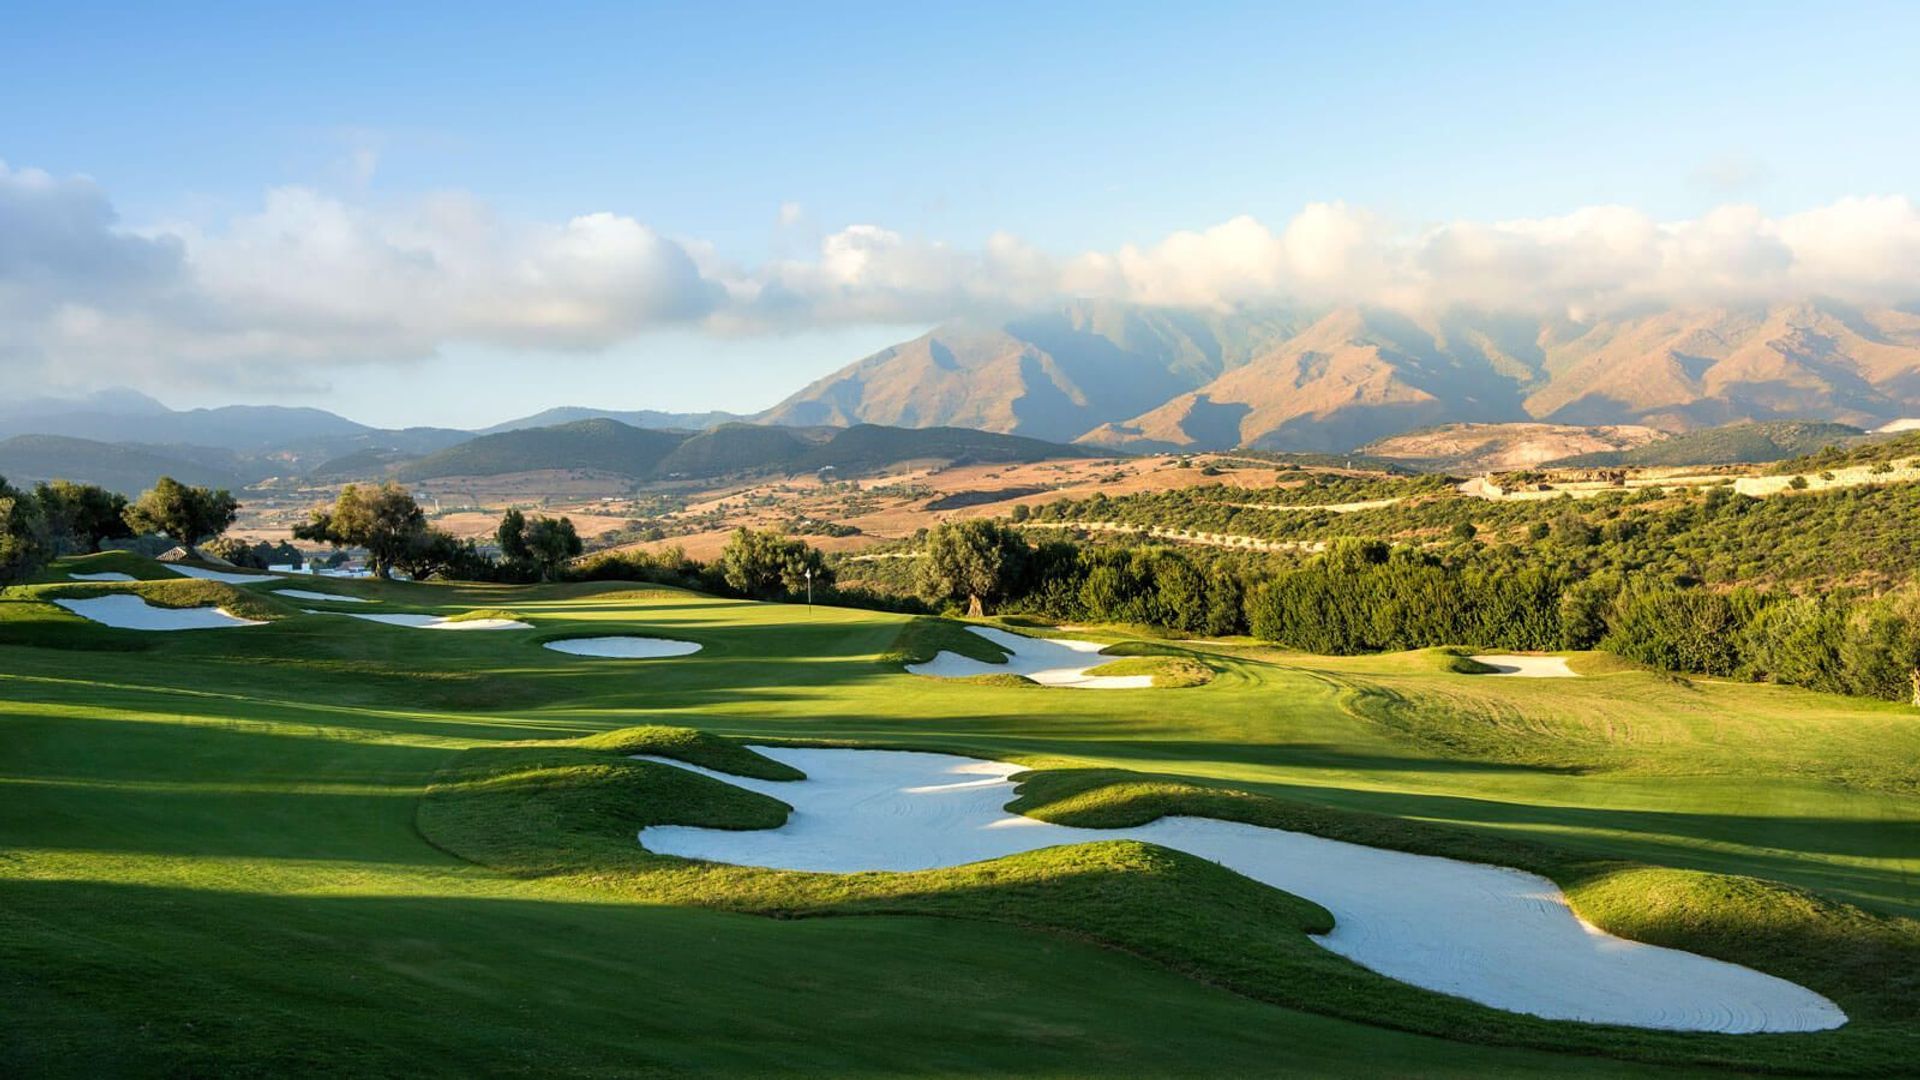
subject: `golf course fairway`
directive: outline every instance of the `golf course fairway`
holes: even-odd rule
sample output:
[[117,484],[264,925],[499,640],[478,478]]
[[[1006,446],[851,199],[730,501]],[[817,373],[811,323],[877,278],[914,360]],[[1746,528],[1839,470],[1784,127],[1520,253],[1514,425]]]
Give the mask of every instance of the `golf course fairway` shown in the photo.
[[[1904,1075],[1920,1052],[1920,724],[1909,707],[1778,687],[1658,676],[1595,653],[1567,657],[1578,678],[1478,678],[1446,651],[1332,659],[1243,645],[1150,646],[1211,674],[1204,684],[1082,692],[1000,675],[949,680],[907,673],[943,651],[992,662],[959,624],[861,610],[749,603],[636,584],[481,586],[340,580],[328,586],[397,614],[438,619],[480,613],[529,628],[448,634],[321,614],[221,580],[74,581],[98,568],[75,558],[0,596],[0,1063],[6,1075],[220,1074],[610,1076],[691,1073],[1150,1075]],[[789,812],[776,798],[634,755],[781,780],[785,766],[748,748],[797,744],[933,751],[1018,766],[1009,811],[1066,827],[1134,829],[1169,816],[1224,819],[1380,848],[1516,868],[1557,883],[1578,915],[1612,934],[1752,968],[1829,998],[1848,1019],[1835,1030],[1733,1035],[1572,1023],[1507,1012],[1386,978],[1313,943],[1333,927],[1326,909],[1179,851],[1130,839],[1103,840],[912,873],[831,874],[730,866],[652,854],[635,837],[651,826],[778,828]],[[261,626],[154,633],[93,623],[56,603],[125,594],[162,608],[224,608]],[[639,663],[583,660],[543,646],[586,637],[642,637],[697,644],[698,652]]]

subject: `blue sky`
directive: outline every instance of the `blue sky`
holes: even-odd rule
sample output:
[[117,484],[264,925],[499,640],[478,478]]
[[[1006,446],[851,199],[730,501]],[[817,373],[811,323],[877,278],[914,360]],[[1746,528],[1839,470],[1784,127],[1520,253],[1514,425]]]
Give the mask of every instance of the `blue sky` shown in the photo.
[[[214,251],[283,189],[296,188],[364,220],[393,248],[431,200],[456,192],[507,228],[537,230],[598,212],[630,220],[691,253],[706,280],[764,280],[769,262],[820,262],[823,241],[852,225],[878,225],[903,244],[979,253],[1000,233],[1053,260],[1119,250],[1248,216],[1278,232],[1309,204],[1342,204],[1406,234],[1440,223],[1548,219],[1596,206],[1624,206],[1664,224],[1739,203],[1772,220],[1860,196],[1909,196],[1920,173],[1920,141],[1910,137],[1920,93],[1920,8],[1913,5],[1620,5],[1189,5],[971,5],[940,13],[915,5],[544,5],[511,12],[474,5],[7,5],[0,42],[0,162],[66,182],[83,176],[122,232],[181,232],[189,269],[227,259],[219,320],[244,318],[243,263]],[[170,401],[294,398],[375,419],[473,423],[582,395],[551,384],[556,363],[596,385],[608,406],[755,408],[869,348],[917,331],[984,290],[945,275],[912,304],[807,300],[797,317],[715,315],[715,301],[668,305],[643,320],[596,309],[559,334],[481,326],[455,313],[353,343],[289,341],[287,326],[363,305],[303,313],[251,335],[305,358],[289,376],[234,388],[208,376],[216,360],[246,355],[171,326],[145,351],[128,299],[88,301],[127,329],[84,339],[124,358],[75,364],[43,335],[0,354],[32,378],[146,382]],[[392,387],[430,387],[483,372],[457,401],[396,403]],[[638,280],[657,285],[665,255],[648,246]]]

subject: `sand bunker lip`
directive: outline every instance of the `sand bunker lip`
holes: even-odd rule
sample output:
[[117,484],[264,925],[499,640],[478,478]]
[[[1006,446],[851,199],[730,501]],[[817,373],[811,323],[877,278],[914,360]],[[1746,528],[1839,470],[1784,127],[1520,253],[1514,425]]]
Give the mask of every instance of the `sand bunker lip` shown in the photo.
[[271,595],[310,601],[347,603],[368,603],[375,602],[361,597],[339,595],[299,589],[280,589],[273,591]]
[[265,622],[245,619],[214,607],[167,608],[151,605],[138,595],[116,594],[96,598],[75,600],[63,599],[53,601],[59,606],[88,620],[116,628],[149,631],[175,631],[260,626]]
[[1472,655],[1472,660],[1497,669],[1484,675],[1499,677],[1557,678],[1580,677],[1570,667],[1566,657],[1509,654]]
[[543,648],[571,655],[596,658],[625,659],[646,659],[685,656],[701,651],[702,646],[698,643],[640,636],[606,636],[600,637],[567,639],[543,643]]
[[929,662],[905,667],[909,673],[947,678],[1002,674],[1022,675],[1042,685],[1090,689],[1127,689],[1152,688],[1153,675],[1092,676],[1086,672],[1113,659],[1100,655],[1103,643],[1062,639],[1038,639],[986,627],[971,626],[966,629],[1008,650],[1010,654],[1005,664],[989,664],[946,651],[940,652]]
[[494,618],[462,620],[430,615],[396,613],[380,614],[349,612],[328,612],[351,618],[405,627],[439,630],[478,631],[532,629],[532,624],[516,620]]
[[234,573],[174,563],[167,563],[166,568],[174,573],[187,577],[236,585],[255,584],[276,580],[269,575],[260,573]]
[[1731,963],[1614,937],[1578,920],[1553,881],[1518,870],[1387,850],[1229,821],[1174,816],[1135,828],[1104,830],[1060,826],[1005,812],[1019,766],[941,754],[878,750],[754,747],[757,752],[802,770],[808,779],[788,782],[753,780],[642,754],[642,759],[692,771],[787,802],[795,811],[783,827],[752,832],[655,825],[638,834],[645,848],[655,853],[742,865],[815,872],[910,871],[959,865],[1062,844],[1119,839],[1152,842],[1208,859],[1260,882],[1317,902],[1333,913],[1337,925],[1317,943],[1387,977],[1505,1010],[1554,1019],[1672,1030],[1736,1033],[1827,1030],[1847,1021],[1838,1005],[1796,984]]
[[102,572],[100,573],[68,573],[69,579],[77,581],[98,582],[114,582],[118,583],[131,582],[138,580],[131,575],[121,572]]

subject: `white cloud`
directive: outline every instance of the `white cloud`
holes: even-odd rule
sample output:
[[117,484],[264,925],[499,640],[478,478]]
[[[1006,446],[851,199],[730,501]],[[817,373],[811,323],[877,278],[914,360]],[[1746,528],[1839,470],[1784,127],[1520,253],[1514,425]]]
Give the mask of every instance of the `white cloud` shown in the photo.
[[[503,220],[473,195],[442,194],[375,208],[299,186],[271,189],[254,210],[207,227],[176,224],[124,227],[95,183],[0,165],[0,358],[10,370],[58,370],[70,378],[153,370],[188,379],[273,378],[299,366],[397,362],[429,356],[450,345],[596,351],[668,325],[732,334],[851,324],[921,322],[1087,296],[1184,307],[1364,302],[1411,308],[1455,305],[1583,315],[1648,304],[1715,304],[1821,295],[1868,304],[1920,300],[1920,212],[1907,196],[1858,197],[1778,218],[1734,204],[1686,221],[1659,222],[1632,208],[1599,205],[1556,217],[1401,228],[1345,203],[1313,203],[1277,228],[1247,216],[1115,250],[1056,256],[1003,233],[965,247],[907,235],[877,224],[855,224],[826,235],[807,256],[736,266],[703,242],[666,237],[636,218],[600,211],[549,224]],[[797,205],[780,208],[784,224],[803,219]]]

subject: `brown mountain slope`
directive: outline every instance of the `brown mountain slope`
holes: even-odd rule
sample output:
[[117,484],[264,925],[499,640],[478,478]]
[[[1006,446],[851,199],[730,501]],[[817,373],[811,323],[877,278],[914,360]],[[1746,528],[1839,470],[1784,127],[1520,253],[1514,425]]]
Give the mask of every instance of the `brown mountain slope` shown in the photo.
[[1111,304],[1084,303],[993,324],[957,321],[862,360],[813,383],[761,416],[766,421],[791,424],[874,423],[895,426],[963,426],[1065,441],[1107,421],[1135,415],[1247,361],[1255,352],[1298,331],[1302,321],[1284,314],[1249,316],[1158,310]]
[[1441,321],[1412,318],[1385,311],[1347,308],[1331,312],[1299,335],[1253,361],[1127,422],[1102,426],[1081,438],[1086,443],[1138,450],[1236,445],[1281,450],[1338,451],[1416,427],[1454,421],[1522,420],[1521,389],[1538,376],[1525,351],[1493,348],[1494,335]]
[[1128,450],[1213,449],[1246,446],[1285,450],[1340,451],[1414,428],[1446,423],[1543,421],[1576,426],[1641,425],[1679,432],[1748,420],[1808,419],[1871,426],[1920,413],[1920,308],[1859,310],[1824,301],[1759,307],[1660,311],[1583,322],[1470,312],[1415,317],[1372,308],[1342,308],[1304,316],[1298,312],[1218,314],[1086,303],[992,324],[951,323],[825,377],[768,412],[763,419],[795,424],[957,425]]

